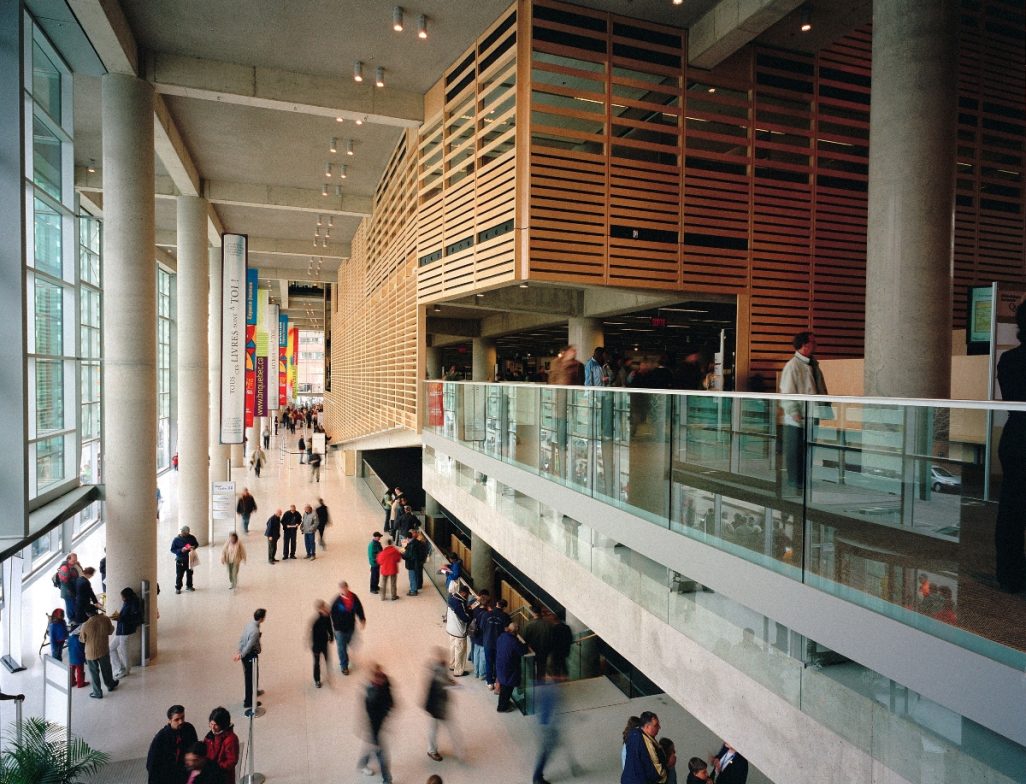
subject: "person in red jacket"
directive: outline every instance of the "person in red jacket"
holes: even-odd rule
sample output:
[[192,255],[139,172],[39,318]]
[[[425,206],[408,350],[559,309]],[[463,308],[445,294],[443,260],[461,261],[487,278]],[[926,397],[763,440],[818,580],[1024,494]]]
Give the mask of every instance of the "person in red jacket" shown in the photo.
[[384,549],[377,556],[377,561],[380,567],[381,582],[380,595],[382,602],[386,599],[389,586],[391,586],[391,600],[397,600],[397,585],[398,565],[403,558],[402,554],[393,544],[393,540],[389,536],[386,540]]
[[239,759],[239,739],[234,731],[229,711],[223,707],[217,707],[211,713],[209,719],[210,730],[204,740],[207,751],[208,764],[212,764],[220,771],[222,784],[235,784],[236,767]]

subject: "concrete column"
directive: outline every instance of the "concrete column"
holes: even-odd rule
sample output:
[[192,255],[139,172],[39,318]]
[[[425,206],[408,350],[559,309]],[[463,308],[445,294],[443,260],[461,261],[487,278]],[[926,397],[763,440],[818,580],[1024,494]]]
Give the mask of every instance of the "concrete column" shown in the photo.
[[441,508],[437,500],[425,493],[425,498],[424,513],[426,517],[438,518],[441,514]]
[[230,446],[231,468],[243,468],[245,465],[245,454],[243,444],[232,444]]
[[494,381],[494,368],[496,360],[496,351],[494,338],[472,338],[472,381]]
[[103,246],[104,408],[104,480],[106,495],[106,536],[109,593],[114,597],[128,585],[138,590],[142,580],[150,581],[152,593],[147,609],[150,626],[150,657],[157,654],[156,461],[157,439],[157,378],[156,367],[157,315],[155,246],[153,88],[149,83],[128,75],[110,74],[102,77],[102,155],[105,189]]
[[425,365],[428,379],[436,380],[442,378],[443,371],[441,349],[436,347],[428,347],[425,351]]
[[604,346],[604,336],[601,320],[592,318],[570,318],[568,324],[568,333],[567,344],[577,347],[577,359],[583,363],[591,356],[595,348],[599,346]]
[[495,588],[495,562],[493,556],[493,548],[478,535],[471,531],[471,546],[472,558],[471,579],[475,590],[487,589],[493,593]]
[[176,280],[178,310],[177,328],[180,350],[178,361],[178,442],[179,464],[178,495],[180,525],[188,524],[201,545],[208,544],[210,523],[209,456],[209,418],[210,400],[202,394],[202,389],[209,388],[208,343],[209,258],[207,250],[207,201],[201,197],[179,196],[177,200],[177,222],[178,264]]
[[[957,3],[953,0],[906,0],[900,3],[882,2],[873,3],[872,86],[870,132],[865,351],[865,394],[876,396],[947,398],[950,394],[954,176],[956,160]],[[821,351],[828,352],[831,346],[820,344]]]
[[210,247],[208,251],[209,294],[208,300],[208,393],[209,417],[208,430],[209,474],[208,478],[210,483],[228,480],[228,462],[231,456],[230,445],[220,443],[220,419],[222,311],[222,284],[221,247]]

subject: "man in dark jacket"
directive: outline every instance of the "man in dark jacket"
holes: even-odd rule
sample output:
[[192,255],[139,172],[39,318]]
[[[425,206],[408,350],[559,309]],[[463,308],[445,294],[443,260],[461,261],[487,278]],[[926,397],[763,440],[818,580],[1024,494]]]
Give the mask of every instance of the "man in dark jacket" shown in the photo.
[[241,515],[244,532],[248,534],[251,515],[257,510],[257,505],[254,498],[247,488],[244,488],[237,504],[237,513]]
[[198,741],[186,749],[185,759],[186,775],[188,784],[221,784],[222,780],[221,772],[217,767],[207,756],[207,749],[205,743]]
[[408,596],[417,596],[420,586],[419,581],[423,565],[426,558],[425,545],[415,536],[408,540],[403,554],[404,564],[408,572],[409,587]]
[[349,666],[348,647],[355,632],[356,621],[359,620],[361,628],[365,628],[365,614],[359,598],[356,594],[350,591],[346,581],[341,581],[339,585],[340,591],[331,606],[330,614],[339,660],[340,669],[343,675],[349,675]]
[[656,740],[660,727],[659,719],[655,713],[645,711],[640,716],[640,726],[630,731],[627,736],[624,767],[621,777],[621,784],[665,784],[668,778],[661,748]]
[[503,631],[509,624],[511,619],[506,610],[508,604],[506,600],[500,598],[496,603],[495,608],[490,611],[484,620],[484,629],[482,637],[485,657],[485,679],[489,688],[497,690],[496,681],[496,650],[497,642]]
[[291,505],[289,511],[285,512],[281,517],[281,523],[283,531],[283,560],[288,559],[296,559],[296,548],[298,529],[302,522],[302,514],[297,510],[295,505]]
[[530,610],[531,618],[524,630],[524,639],[535,655],[535,680],[540,683],[544,681],[546,675],[547,663],[551,648],[551,624],[543,617],[541,609],[536,605],[531,605]]
[[550,638],[549,671],[553,676],[562,677],[567,676],[567,661],[573,642],[573,633],[569,626],[563,621],[555,621],[550,631]]
[[197,740],[196,730],[192,724],[185,721],[185,708],[180,705],[173,705],[167,711],[168,723],[156,734],[151,742],[147,757],[148,784],[180,784],[186,779],[185,756],[187,751]]
[[520,683],[521,676],[520,663],[521,657],[527,653],[527,646],[517,637],[517,625],[511,621],[499,637],[496,647],[496,675],[499,686],[498,712],[509,712],[514,710],[511,699],[514,690]]
[[326,550],[324,539],[324,531],[329,522],[329,510],[322,498],[318,498],[318,505],[315,509],[315,513],[317,518],[317,529],[320,547]]
[[[430,665],[431,675],[425,700],[425,709],[429,716],[428,747],[427,755],[436,762],[443,759],[437,747],[438,726],[446,720],[448,712],[448,690],[456,683],[447,668],[447,656],[444,649],[437,647]],[[461,741],[453,723],[448,723],[447,727],[457,756],[462,756]]]
[[370,592],[373,594],[379,594],[380,571],[380,567],[377,561],[377,557],[383,550],[381,543],[382,533],[375,531],[372,535],[372,539],[368,545],[367,554],[370,567]]
[[191,534],[189,526],[183,526],[180,530],[180,534],[173,539],[170,549],[175,556],[176,562],[176,594],[180,594],[183,586],[183,575],[185,578],[185,583],[187,591],[194,591],[193,582],[193,571],[190,560],[191,553],[199,546],[198,540]]
[[725,742],[720,750],[712,759],[712,765],[716,774],[715,781],[719,784],[746,784],[748,776],[749,762],[741,755],[729,743]]
[[328,670],[328,651],[329,645],[333,638],[332,624],[329,607],[325,601],[318,599],[315,603],[316,614],[311,627],[311,648],[313,656],[313,677],[316,688],[322,688],[321,679],[320,658],[324,658],[326,675]]
[[268,562],[272,564],[277,563],[278,559],[276,558],[278,542],[281,536],[281,523],[282,509],[277,509],[273,515],[268,520],[265,527],[264,535],[267,539],[268,545]]
[[75,594],[74,605],[75,613],[72,619],[77,623],[83,623],[97,610],[98,602],[91,584],[91,578],[95,573],[95,569],[87,566],[75,580]]
[[367,714],[369,731],[368,740],[370,745],[358,762],[357,767],[362,768],[364,774],[372,776],[373,772],[368,766],[372,755],[376,755],[379,763],[384,784],[391,784],[391,775],[388,768],[386,751],[383,746],[382,727],[394,704],[388,678],[379,664],[374,664],[370,681],[366,690],[364,703]]
[[398,546],[402,547],[404,542],[410,537],[411,530],[419,525],[419,521],[412,511],[412,507],[405,505],[396,523],[395,537]]

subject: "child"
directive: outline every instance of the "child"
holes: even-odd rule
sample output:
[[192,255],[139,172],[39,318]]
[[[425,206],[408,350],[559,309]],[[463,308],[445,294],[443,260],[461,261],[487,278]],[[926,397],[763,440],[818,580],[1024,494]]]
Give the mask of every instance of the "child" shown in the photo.
[[63,661],[62,656],[65,645],[68,638],[68,628],[64,616],[64,610],[60,608],[55,608],[51,614],[48,626],[51,654],[56,660]]
[[77,626],[70,631],[67,639],[72,685],[78,688],[83,688],[91,685],[85,679],[84,673],[85,657],[85,650],[84,645],[80,640],[78,636],[78,628]]

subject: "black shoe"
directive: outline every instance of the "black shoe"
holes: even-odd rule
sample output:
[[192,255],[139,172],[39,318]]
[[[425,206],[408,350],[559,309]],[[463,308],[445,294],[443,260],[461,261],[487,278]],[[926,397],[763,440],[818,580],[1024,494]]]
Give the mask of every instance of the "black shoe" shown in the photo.
[[175,591],[176,594],[181,594],[182,590],[181,588],[176,588]]
[[244,710],[244,716],[248,718],[249,717],[253,717],[254,713],[252,709],[248,708]]
[[104,695],[100,694],[96,694],[91,692],[89,695],[90,698],[97,699],[102,699]]
[[196,589],[192,586],[188,586],[186,590],[190,592],[196,591],[194,590]]
[[268,563],[272,565],[277,563],[279,561],[276,559],[272,559],[274,560],[269,560]]
[[322,685],[320,681],[315,681],[315,687],[319,689],[322,688]]
[[118,680],[115,680],[113,684],[114,685],[108,686],[108,691],[112,692],[118,688],[119,682]]

